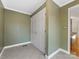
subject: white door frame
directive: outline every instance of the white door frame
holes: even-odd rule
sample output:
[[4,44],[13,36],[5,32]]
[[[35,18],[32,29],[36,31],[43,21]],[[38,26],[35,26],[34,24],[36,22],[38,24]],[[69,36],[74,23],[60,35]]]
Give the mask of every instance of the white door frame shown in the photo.
[[71,38],[70,33],[70,29],[71,31],[70,26],[70,8],[72,7],[68,8],[68,51],[70,55],[70,46],[71,48],[70,43],[70,36]]

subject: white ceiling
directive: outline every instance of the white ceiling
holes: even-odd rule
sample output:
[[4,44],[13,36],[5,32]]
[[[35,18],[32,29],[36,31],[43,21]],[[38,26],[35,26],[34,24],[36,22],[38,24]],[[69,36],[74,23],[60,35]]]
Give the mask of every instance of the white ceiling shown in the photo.
[[34,11],[35,12],[43,3],[44,5],[45,0],[1,0],[3,4],[6,9],[12,10],[23,13],[31,15]]
[[79,5],[77,5],[75,6],[70,9],[71,17],[79,18]]
[[52,0],[60,7],[61,7],[70,3],[76,0]]
[[[45,3],[46,0],[1,0],[3,4],[3,5],[5,8],[6,9],[7,9],[19,12],[30,15],[32,15],[32,13],[36,11],[41,5]],[[52,0],[60,7],[61,7],[69,3],[75,1],[73,0]]]

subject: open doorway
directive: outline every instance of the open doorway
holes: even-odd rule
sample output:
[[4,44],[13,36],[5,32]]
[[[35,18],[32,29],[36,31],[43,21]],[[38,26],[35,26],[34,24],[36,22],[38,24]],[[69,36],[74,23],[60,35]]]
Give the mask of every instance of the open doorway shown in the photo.
[[79,57],[79,5],[76,5],[68,9],[68,49],[69,53],[75,55]]

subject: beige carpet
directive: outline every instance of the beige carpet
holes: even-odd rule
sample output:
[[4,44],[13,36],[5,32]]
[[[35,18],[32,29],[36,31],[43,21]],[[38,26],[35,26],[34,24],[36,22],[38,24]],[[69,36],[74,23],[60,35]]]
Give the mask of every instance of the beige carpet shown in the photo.
[[58,53],[53,57],[50,59],[79,59],[78,57],[69,55],[65,53],[60,51],[59,53]]
[[1,59],[44,59],[45,58],[43,54],[37,49],[32,45],[31,44],[27,44],[29,45],[22,47],[24,46],[15,47],[7,49],[4,51],[2,56]]

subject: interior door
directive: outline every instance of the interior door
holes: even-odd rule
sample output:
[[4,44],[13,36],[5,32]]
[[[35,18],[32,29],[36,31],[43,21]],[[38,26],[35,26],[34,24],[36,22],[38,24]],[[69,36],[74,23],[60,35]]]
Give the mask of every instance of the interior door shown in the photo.
[[45,18],[46,8],[43,9],[33,16],[32,15],[31,22],[31,40],[34,46],[44,53],[45,53],[45,41],[46,43],[45,38]]

